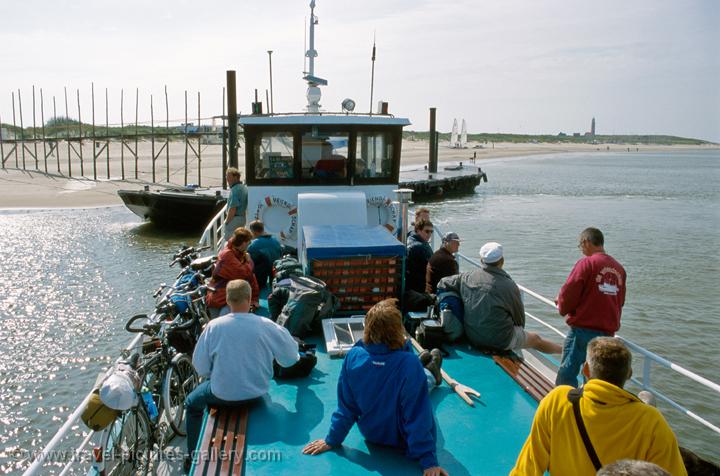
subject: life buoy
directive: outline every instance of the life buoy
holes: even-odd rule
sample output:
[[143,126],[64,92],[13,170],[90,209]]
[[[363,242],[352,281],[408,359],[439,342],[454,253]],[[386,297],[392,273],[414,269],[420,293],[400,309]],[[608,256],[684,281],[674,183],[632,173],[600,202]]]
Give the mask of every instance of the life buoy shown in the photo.
[[386,227],[390,232],[394,231],[398,216],[398,212],[397,208],[393,203],[391,199],[382,195],[367,197],[366,203],[369,211],[373,212],[376,208],[379,219],[378,223]]
[[[263,222],[268,233],[277,233],[282,241],[287,240],[293,240],[297,238],[297,207],[292,203],[282,198],[271,195],[258,202],[254,218]],[[276,207],[281,209],[285,209],[288,217],[287,225],[278,230],[272,228],[272,223],[269,227],[265,215],[271,207]]]

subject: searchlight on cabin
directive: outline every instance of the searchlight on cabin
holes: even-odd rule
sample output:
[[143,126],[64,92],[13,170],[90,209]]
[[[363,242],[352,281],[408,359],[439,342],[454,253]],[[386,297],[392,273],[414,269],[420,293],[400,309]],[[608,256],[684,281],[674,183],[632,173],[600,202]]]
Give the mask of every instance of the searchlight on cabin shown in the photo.
[[343,111],[348,112],[352,112],[355,108],[356,104],[355,101],[349,98],[347,98],[342,101],[341,106]]

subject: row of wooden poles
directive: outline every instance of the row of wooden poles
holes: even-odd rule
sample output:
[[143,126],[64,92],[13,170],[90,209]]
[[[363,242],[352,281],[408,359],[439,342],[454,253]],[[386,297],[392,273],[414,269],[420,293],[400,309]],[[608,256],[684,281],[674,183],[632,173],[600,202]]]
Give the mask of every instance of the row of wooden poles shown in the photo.
[[[64,141],[67,146],[67,176],[73,177],[73,158],[79,159],[80,176],[85,177],[85,159],[81,145],[84,140],[92,140],[92,168],[94,181],[98,178],[98,161],[104,153],[106,164],[106,178],[110,180],[110,142],[120,140],[120,169],[122,181],[126,179],[125,156],[126,150],[134,160],[134,178],[139,179],[138,143],[140,139],[151,139],[152,183],[156,182],[156,163],[165,152],[166,181],[170,182],[170,162],[169,143],[171,137],[183,137],[185,144],[184,185],[188,185],[188,163],[190,151],[197,161],[197,184],[201,185],[202,154],[201,143],[202,137],[216,135],[216,132],[204,132],[200,130],[201,121],[218,118],[223,119],[225,115],[225,88],[223,88],[223,111],[221,117],[205,118],[201,117],[201,94],[197,92],[197,132],[188,134],[188,91],[184,90],[185,121],[181,131],[170,132],[169,104],[167,86],[164,87],[165,105],[165,132],[156,131],[153,95],[150,95],[150,132],[139,132],[139,126],[148,124],[139,121],[139,88],[135,89],[135,113],[134,122],[125,123],[124,109],[125,97],[123,88],[120,92],[120,124],[109,124],[109,91],[105,87],[105,134],[98,134],[95,115],[95,83],[91,83],[92,120],[90,134],[83,135],[80,89],[76,89],[77,105],[77,124],[67,124],[52,127],[60,134],[47,135],[46,130],[43,89],[39,87],[41,127],[37,127],[36,87],[32,85],[32,132],[28,135],[24,125],[21,90],[17,89],[17,109],[15,91],[12,92],[12,113],[13,139],[5,138],[0,130],[0,156],[2,168],[6,169],[6,163],[14,156],[16,169],[30,170],[34,160],[34,169],[40,171],[38,143],[42,146],[42,161],[45,173],[49,173],[48,158],[55,156],[58,175],[62,174],[59,142]],[[64,87],[65,121],[70,118],[67,87]],[[56,97],[52,96],[53,118],[57,119]],[[120,126],[120,134],[110,134],[110,125],[115,127]],[[125,134],[125,125],[135,128],[133,133]],[[227,143],[223,126],[223,147]],[[162,139],[156,151],[156,138]],[[0,115],[0,127],[4,123]],[[78,135],[70,135],[76,131]]]

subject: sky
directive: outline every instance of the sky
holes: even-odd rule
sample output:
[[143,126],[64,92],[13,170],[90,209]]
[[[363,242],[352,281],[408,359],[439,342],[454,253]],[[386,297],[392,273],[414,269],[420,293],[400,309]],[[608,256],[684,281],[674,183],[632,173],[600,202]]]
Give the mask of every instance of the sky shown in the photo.
[[[450,131],[454,119],[466,119],[468,132],[551,134],[589,131],[592,116],[596,118],[597,134],[668,134],[720,142],[720,7],[718,0],[610,0],[598,1],[522,0],[317,0],[316,75],[330,81],[323,89],[322,109],[337,112],[344,97],[356,100],[358,113],[370,110],[371,50],[374,36],[377,42],[374,101],[387,100],[391,114],[411,119],[413,130],[428,130],[429,107],[437,107],[438,130]],[[221,114],[226,70],[237,71],[238,110],[248,113],[256,87],[263,102],[269,85],[268,50],[272,50],[274,112],[299,112],[305,106],[304,59],[305,26],[309,16],[308,0],[225,1],[113,0],[0,0],[0,120],[12,123],[12,92],[16,95],[16,120],[19,125],[19,98],[21,94],[25,127],[32,124],[32,86],[36,87],[36,121],[40,125],[40,87],[43,91],[45,119],[52,116],[52,97],[56,99],[58,115],[65,115],[64,88],[68,87],[69,117],[78,118],[77,93],[79,89],[83,123],[92,119],[91,84],[95,87],[95,122],[105,123],[105,89],[108,93],[110,123],[119,123],[121,88],[124,93],[124,121],[134,121],[135,91],[139,90],[139,121],[149,121],[152,94],[155,122],[166,121],[164,86],[168,91],[170,121],[185,122],[184,94],[187,90],[190,121],[197,116],[197,97],[200,92],[202,118]]]

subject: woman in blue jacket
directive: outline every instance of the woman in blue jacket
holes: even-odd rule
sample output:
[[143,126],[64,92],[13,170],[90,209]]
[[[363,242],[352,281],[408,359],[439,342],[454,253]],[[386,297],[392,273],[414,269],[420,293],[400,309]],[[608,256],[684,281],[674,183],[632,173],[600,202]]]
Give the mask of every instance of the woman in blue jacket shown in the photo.
[[442,357],[437,348],[416,357],[405,336],[400,312],[396,306],[397,301],[392,299],[379,302],[369,310],[365,318],[364,338],[354,346],[345,358],[338,382],[338,408],[332,415],[330,429],[326,437],[309,443],[303,450],[304,454],[316,455],[340,446],[355,422],[363,436],[370,442],[405,449],[407,456],[418,461],[422,467],[424,476],[446,476],[447,472],[438,465],[436,449],[436,429],[428,391],[441,383],[440,369]]

